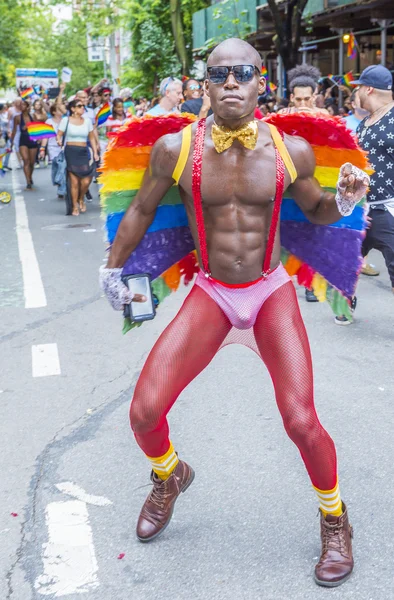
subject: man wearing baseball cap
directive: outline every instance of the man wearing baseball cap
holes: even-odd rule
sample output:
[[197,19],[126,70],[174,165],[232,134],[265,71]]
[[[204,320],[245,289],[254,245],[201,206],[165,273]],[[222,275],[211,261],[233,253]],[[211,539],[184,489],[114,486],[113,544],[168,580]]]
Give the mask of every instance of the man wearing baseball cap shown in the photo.
[[383,255],[390,275],[392,289],[394,294],[394,123],[393,80],[391,72],[381,65],[373,65],[366,68],[361,74],[358,80],[351,82],[358,87],[357,92],[361,108],[369,111],[369,115],[360,124],[357,129],[359,142],[363,149],[368,152],[371,165],[375,172],[371,177],[370,190],[367,197],[371,222],[363,243],[362,252],[365,257],[372,248],[379,250]]

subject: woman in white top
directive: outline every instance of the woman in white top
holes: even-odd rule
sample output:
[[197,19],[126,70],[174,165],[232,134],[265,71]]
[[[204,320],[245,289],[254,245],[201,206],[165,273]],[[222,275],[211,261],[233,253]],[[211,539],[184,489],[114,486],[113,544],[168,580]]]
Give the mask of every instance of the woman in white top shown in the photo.
[[[93,126],[91,120],[83,118],[85,108],[80,99],[77,98],[71,101],[68,106],[70,113],[70,117],[64,117],[59,125],[57,136],[57,142],[61,147],[63,144],[63,139],[65,136],[65,155],[70,182],[70,188],[72,203],[72,215],[77,216],[81,212],[86,212],[86,206],[84,200],[85,195],[92,180],[95,168],[95,161],[99,160],[96,138],[93,132]],[[93,151],[93,159],[91,156],[88,146],[88,141]]]

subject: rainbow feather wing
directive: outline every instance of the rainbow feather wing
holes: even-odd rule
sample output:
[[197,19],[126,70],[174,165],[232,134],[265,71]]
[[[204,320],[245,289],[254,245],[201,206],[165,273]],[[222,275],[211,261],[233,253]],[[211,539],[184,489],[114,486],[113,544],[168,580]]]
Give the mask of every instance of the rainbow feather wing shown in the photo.
[[[104,156],[100,179],[102,212],[105,219],[108,241],[110,246],[115,238],[118,227],[126,211],[134,199],[141,185],[145,171],[149,163],[150,152],[154,143],[163,135],[177,132],[196,119],[193,115],[183,114],[160,117],[132,118],[118,131],[111,141]],[[160,302],[173,291],[177,289],[183,275],[185,284],[189,283],[198,269],[195,247],[189,228],[185,209],[181,201],[178,189],[175,185],[164,197],[158,208],[153,222],[141,242],[127,260],[122,271],[126,274],[147,272],[151,274],[153,291]],[[125,318],[123,333],[137,325]]]
[[[349,302],[354,293],[362,264],[361,249],[362,241],[365,235],[365,218],[364,201],[360,203],[349,217],[344,217],[336,223],[329,226],[311,224],[290,197],[284,197],[281,213],[281,227],[282,261],[290,275],[296,275],[300,284],[313,289],[320,301],[328,300],[335,314],[351,317]],[[348,161],[362,169],[369,170],[366,155],[357,144],[356,138],[338,118],[295,113],[290,115],[271,115],[267,120],[290,135],[299,135],[311,143],[316,159],[315,176],[325,190],[334,192],[341,165]]]

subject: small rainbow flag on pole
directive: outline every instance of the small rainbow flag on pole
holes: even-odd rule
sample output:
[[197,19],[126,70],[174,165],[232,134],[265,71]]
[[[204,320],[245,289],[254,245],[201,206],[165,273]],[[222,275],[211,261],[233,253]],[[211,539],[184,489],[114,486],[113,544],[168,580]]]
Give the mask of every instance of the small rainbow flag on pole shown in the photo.
[[107,101],[100,109],[96,116],[96,125],[99,127],[103,125],[107,120],[111,113],[111,110],[110,105]]
[[34,89],[31,87],[28,88],[20,92],[20,95],[23,100],[25,100],[31,96],[35,94]]
[[350,86],[354,80],[354,78],[351,71],[347,73],[343,76],[343,81],[345,85]]
[[357,44],[356,39],[353,33],[349,33],[349,41],[347,45],[347,57],[351,59],[355,59],[357,55]]
[[261,76],[262,76],[266,77],[268,74],[267,68],[264,66],[262,66],[261,72]]
[[267,81],[266,87],[267,91],[273,93],[277,90],[277,86],[273,83],[271,81]]
[[54,128],[50,125],[43,122],[36,122],[32,121],[32,122],[26,124],[26,126],[29,136],[33,140],[38,140],[55,137],[56,135]]

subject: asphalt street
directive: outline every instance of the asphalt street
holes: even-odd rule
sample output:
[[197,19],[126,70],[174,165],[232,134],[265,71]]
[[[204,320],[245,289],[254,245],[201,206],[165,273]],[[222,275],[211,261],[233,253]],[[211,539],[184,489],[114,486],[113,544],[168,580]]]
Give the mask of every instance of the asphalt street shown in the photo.
[[[35,171],[35,191],[24,191],[23,172],[15,170],[0,181],[0,189],[10,189],[14,197],[9,205],[0,205],[0,248],[2,260],[0,282],[1,403],[0,504],[0,600],[33,600],[62,597],[66,600],[149,600],[163,597],[180,600],[387,600],[394,598],[394,529],[392,498],[394,470],[394,396],[393,373],[394,345],[394,299],[381,255],[373,252],[369,259],[382,270],[379,278],[360,278],[355,324],[349,327],[337,327],[327,304],[306,304],[301,287],[298,294],[313,353],[317,410],[322,422],[337,443],[340,483],[354,529],[355,570],[352,578],[339,589],[321,589],[313,581],[313,568],[320,551],[317,503],[299,454],[284,432],[267,371],[253,352],[239,345],[223,349],[204,372],[184,392],[170,414],[171,436],[178,454],[196,470],[195,482],[179,500],[171,524],[161,538],[145,546],[135,539],[135,524],[142,504],[149,490],[149,465],[133,439],[128,422],[129,401],[141,366],[154,341],[178,310],[189,288],[166,300],[154,321],[122,337],[120,314],[113,311],[98,288],[98,269],[105,256],[103,223],[100,217],[97,186],[91,186],[95,197],[86,214],[69,218],[50,183],[49,169]],[[40,274],[45,300],[39,307],[26,308],[26,282],[32,272]]]

